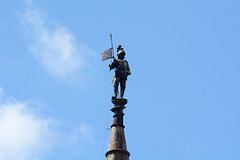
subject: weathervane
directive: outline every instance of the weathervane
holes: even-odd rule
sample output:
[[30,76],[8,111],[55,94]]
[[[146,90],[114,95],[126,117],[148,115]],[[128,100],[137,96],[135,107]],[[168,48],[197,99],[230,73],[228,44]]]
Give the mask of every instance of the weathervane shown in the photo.
[[126,54],[124,50],[120,44],[117,48],[117,53],[118,59],[115,59],[114,54],[113,44],[112,39],[112,35],[110,32],[111,43],[112,47],[103,51],[102,52],[102,61],[113,58],[113,61],[109,64],[109,68],[110,70],[115,69],[115,74],[113,80],[113,84],[114,96],[111,98],[116,99],[118,94],[118,88],[120,82],[120,98],[123,98],[126,86],[126,81],[128,76],[131,75],[131,74],[128,62],[125,60],[124,59]]

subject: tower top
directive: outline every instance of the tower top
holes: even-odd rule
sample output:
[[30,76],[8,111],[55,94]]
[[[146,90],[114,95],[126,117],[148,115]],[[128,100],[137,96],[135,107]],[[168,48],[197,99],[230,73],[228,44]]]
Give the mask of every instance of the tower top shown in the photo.
[[120,99],[114,98],[116,99],[112,99],[114,106],[111,110],[114,114],[113,118],[113,123],[111,127],[112,128],[110,140],[108,150],[106,153],[107,160],[129,160],[130,153],[127,150],[127,149],[124,130],[125,126],[123,124],[123,118],[124,114],[123,111],[126,107],[123,105],[127,104],[127,99],[122,98]]

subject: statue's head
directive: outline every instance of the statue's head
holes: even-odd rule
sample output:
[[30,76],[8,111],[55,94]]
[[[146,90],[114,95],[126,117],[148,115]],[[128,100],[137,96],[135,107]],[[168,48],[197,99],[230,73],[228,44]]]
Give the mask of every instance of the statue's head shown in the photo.
[[125,57],[125,52],[123,48],[122,48],[120,44],[117,48],[117,53],[118,59],[122,59],[122,61]]

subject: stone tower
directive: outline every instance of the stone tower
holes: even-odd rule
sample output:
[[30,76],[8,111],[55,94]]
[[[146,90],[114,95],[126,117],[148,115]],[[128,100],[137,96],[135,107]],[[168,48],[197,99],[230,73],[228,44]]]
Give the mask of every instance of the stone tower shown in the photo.
[[105,155],[107,158],[107,160],[129,160],[130,153],[127,150],[126,142],[125,137],[123,121],[123,117],[124,115],[123,111],[126,107],[123,105],[127,104],[127,99],[122,98],[118,99],[119,98],[115,98],[111,100],[113,101],[111,102],[115,105],[114,106],[111,110],[114,114],[113,119],[113,123],[111,126],[111,135],[108,150]]

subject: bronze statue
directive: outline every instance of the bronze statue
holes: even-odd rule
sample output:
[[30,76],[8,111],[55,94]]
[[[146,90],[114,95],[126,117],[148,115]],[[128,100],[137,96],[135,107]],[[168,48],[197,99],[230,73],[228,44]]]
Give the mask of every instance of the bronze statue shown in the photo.
[[114,59],[109,66],[110,70],[115,69],[115,74],[113,80],[114,86],[113,84],[114,92],[114,96],[111,98],[117,98],[119,82],[120,84],[120,98],[123,98],[124,93],[126,86],[126,84],[127,76],[131,75],[130,69],[127,61],[123,59],[125,58],[125,52],[121,45],[120,44],[117,48],[117,53],[118,59]]

